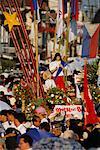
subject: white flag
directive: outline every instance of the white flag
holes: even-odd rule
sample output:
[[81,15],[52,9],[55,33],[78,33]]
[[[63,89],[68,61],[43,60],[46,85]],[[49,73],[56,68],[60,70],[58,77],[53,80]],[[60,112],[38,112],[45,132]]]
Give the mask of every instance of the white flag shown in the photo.
[[57,19],[57,24],[56,33],[58,39],[62,34],[63,32],[63,1],[62,0],[58,0],[58,6]]
[[37,17],[38,23],[42,20],[40,20],[40,15],[39,10],[40,10],[38,2],[37,3],[37,11],[36,9],[37,13]]

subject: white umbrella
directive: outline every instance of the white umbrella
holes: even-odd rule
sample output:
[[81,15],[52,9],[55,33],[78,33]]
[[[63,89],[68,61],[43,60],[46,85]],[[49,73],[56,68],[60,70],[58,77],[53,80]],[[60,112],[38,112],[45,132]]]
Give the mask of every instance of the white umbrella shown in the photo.
[[5,110],[13,109],[8,105],[8,104],[2,101],[0,101],[0,111]]

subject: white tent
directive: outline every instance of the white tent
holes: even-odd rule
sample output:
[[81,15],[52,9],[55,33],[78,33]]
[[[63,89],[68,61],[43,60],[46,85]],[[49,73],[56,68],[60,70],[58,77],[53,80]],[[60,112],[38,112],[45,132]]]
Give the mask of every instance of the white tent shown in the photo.
[[0,111],[5,110],[13,109],[8,105],[8,104],[2,101],[0,101]]

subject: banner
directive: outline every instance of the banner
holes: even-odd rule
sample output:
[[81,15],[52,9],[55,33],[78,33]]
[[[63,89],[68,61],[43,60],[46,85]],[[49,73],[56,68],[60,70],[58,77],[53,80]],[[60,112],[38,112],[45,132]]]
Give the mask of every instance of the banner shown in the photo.
[[63,5],[62,0],[58,0],[58,6],[57,19],[57,25],[56,34],[58,40],[59,36],[60,38],[63,32]]
[[69,118],[74,119],[72,118],[82,119],[83,115],[82,117],[82,106],[80,105],[56,105],[54,108],[54,113],[65,113],[67,118]]

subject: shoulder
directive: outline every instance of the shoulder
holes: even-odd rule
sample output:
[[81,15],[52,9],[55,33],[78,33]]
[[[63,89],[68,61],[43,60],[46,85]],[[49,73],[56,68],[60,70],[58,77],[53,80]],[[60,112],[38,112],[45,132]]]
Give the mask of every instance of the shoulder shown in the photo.
[[56,61],[52,61],[51,60],[50,65],[55,65],[56,63]]

